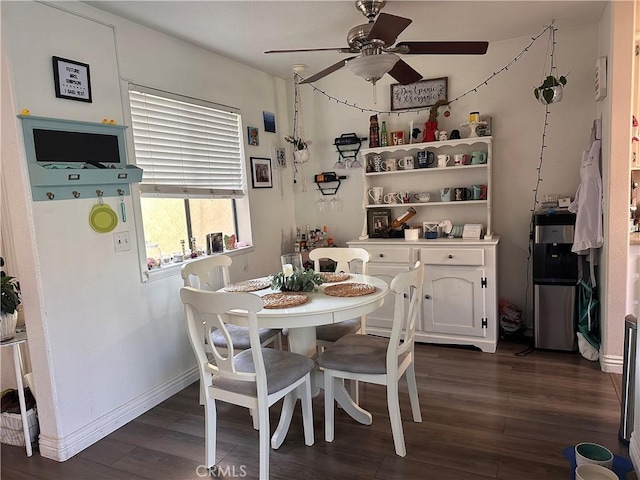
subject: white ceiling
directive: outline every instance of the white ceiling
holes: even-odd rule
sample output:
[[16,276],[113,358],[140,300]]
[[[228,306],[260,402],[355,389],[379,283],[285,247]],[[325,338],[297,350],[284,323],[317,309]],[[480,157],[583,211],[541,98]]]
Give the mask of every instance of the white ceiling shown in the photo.
[[[264,50],[275,49],[347,47],[346,35],[350,28],[366,22],[366,18],[356,9],[354,1],[268,1],[135,1],[86,1],[90,5],[163,32],[242,63],[282,78],[291,78],[293,64],[307,64],[307,69],[303,77],[313,74],[348,56],[337,52],[319,52],[264,54]],[[483,40],[491,42],[537,34],[554,19],[557,29],[569,28],[598,22],[606,6],[606,1],[430,1],[402,1],[388,0],[383,12],[413,19],[412,24],[398,37],[398,41]],[[411,55],[402,58],[411,65]]]

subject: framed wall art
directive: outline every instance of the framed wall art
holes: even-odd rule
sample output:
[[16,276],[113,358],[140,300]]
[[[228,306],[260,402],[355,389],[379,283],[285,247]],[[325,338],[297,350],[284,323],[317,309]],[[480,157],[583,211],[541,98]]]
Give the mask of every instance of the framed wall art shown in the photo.
[[399,84],[391,84],[390,101],[392,111],[425,108],[433,105],[439,100],[447,100],[447,77],[424,80],[406,85]]
[[391,210],[388,208],[367,209],[368,223],[368,234],[370,238],[379,238],[384,236],[387,232],[391,225]]
[[57,98],[67,99],[91,103],[92,99],[90,79],[90,69],[88,64],[83,63],[55,56],[52,57],[55,93]]
[[259,133],[258,128],[249,126],[247,128],[247,140],[249,145],[254,146],[258,146],[259,144]]
[[276,133],[275,115],[273,113],[264,111],[263,112],[264,129],[266,133],[267,132]]
[[278,147],[274,149],[274,156],[276,165],[280,167],[286,167],[286,153],[284,148]]
[[273,185],[272,180],[272,176],[271,159],[267,158],[250,157],[251,164],[252,186],[254,188],[272,188]]

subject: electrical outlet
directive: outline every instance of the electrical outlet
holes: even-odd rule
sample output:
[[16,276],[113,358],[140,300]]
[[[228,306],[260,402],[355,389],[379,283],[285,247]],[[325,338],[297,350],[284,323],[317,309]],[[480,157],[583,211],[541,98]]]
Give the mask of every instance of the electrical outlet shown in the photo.
[[113,234],[115,252],[119,252],[128,251],[131,249],[129,233],[127,230],[123,232],[118,232]]

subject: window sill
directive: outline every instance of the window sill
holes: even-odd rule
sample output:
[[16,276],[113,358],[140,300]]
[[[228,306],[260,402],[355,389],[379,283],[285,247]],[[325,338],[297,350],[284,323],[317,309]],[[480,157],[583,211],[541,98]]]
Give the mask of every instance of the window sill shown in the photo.
[[[156,269],[143,272],[143,282],[147,283],[178,275],[179,277],[181,268],[184,264],[198,260],[199,259],[192,259],[177,263],[168,264]],[[220,254],[223,254],[232,257],[247,254],[255,250],[255,246],[249,246],[245,247],[241,247],[234,250],[227,250]],[[199,257],[203,259],[207,257]]]

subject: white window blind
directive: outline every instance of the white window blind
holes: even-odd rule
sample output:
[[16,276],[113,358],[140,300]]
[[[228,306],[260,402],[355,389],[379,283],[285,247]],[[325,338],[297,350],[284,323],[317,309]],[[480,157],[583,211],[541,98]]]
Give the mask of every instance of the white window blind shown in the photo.
[[142,87],[131,85],[129,92],[136,161],[137,166],[143,169],[143,178],[140,186],[142,194],[159,194],[166,196],[215,198],[237,198],[244,195],[244,172],[242,158],[241,116],[235,111],[197,100]]

